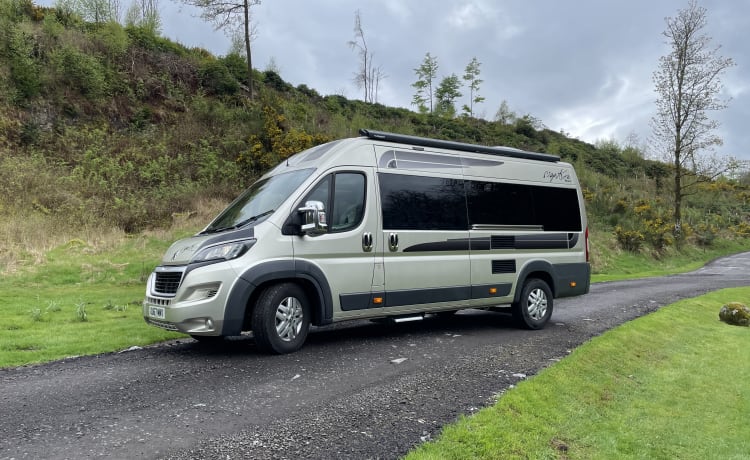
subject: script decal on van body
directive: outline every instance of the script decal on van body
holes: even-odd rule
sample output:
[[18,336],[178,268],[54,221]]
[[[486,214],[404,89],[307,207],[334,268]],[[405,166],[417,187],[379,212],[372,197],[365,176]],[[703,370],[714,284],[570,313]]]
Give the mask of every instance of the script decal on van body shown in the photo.
[[543,176],[543,180],[551,183],[556,182],[571,183],[572,179],[571,175],[569,171],[565,169],[561,169],[557,170],[548,170],[544,172]]

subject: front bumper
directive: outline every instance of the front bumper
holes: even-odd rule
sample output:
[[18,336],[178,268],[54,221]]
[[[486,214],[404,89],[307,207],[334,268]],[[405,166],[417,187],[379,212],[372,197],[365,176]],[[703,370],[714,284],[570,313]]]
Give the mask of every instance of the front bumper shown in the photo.
[[145,299],[142,304],[144,320],[149,324],[164,329],[194,335],[220,336],[224,326],[225,311],[228,293],[238,274],[229,263],[223,262],[189,269],[185,266],[158,266],[148,279]]

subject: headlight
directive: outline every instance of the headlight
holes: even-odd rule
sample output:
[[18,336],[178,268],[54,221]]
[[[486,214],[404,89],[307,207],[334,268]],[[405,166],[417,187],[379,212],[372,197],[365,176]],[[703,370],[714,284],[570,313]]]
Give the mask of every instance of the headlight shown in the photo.
[[210,261],[229,260],[237,258],[243,255],[256,243],[257,239],[249,239],[218,244],[204,248],[194,255],[190,262],[193,263]]

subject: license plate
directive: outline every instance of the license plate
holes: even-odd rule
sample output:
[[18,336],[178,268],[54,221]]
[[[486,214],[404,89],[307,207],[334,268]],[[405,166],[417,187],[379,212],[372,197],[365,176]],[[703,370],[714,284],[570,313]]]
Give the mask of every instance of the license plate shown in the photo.
[[158,319],[165,319],[165,308],[161,307],[151,306],[149,306],[149,317],[155,318]]

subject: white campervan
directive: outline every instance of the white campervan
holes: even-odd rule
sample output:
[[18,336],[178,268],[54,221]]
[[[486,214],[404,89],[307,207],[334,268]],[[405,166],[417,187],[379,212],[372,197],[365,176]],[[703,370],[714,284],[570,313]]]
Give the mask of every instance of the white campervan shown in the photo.
[[584,294],[589,291],[588,232],[583,199],[574,168],[556,156],[502,147],[491,147],[366,130],[360,130],[361,137],[322,144],[288,158],[258,180],[197,235],[174,243],[149,278],[142,312],[147,323],[207,341],[252,330],[257,346],[266,351],[286,354],[302,347],[310,326],[363,318],[418,319],[426,314],[509,305],[516,321],[525,328],[540,329],[551,316],[554,298]]

